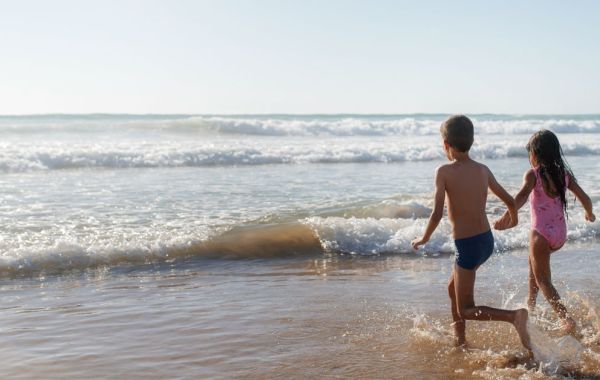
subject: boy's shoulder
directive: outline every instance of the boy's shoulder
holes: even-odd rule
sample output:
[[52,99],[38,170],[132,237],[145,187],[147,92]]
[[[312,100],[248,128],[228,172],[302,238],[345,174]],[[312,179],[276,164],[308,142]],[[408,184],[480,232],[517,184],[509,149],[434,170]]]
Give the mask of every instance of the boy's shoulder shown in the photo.
[[439,166],[435,169],[436,176],[443,176],[445,175],[452,170],[452,163],[447,163]]
[[[451,172],[456,170],[460,170],[463,168],[467,168],[462,165],[460,165],[455,162],[453,162],[449,163],[443,164],[437,167],[436,171],[440,174]],[[490,172],[490,169],[485,165],[479,162],[472,160],[471,161],[469,166],[472,168],[474,167],[485,171]]]
[[470,161],[475,165],[487,170],[489,170],[487,166],[484,164],[478,161],[472,160]]

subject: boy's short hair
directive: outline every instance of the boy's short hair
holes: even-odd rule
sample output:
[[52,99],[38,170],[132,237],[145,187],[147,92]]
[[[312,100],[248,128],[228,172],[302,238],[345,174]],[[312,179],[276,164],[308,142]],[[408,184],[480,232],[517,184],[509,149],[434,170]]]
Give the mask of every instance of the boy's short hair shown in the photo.
[[440,131],[444,140],[451,146],[461,152],[468,152],[472,145],[474,140],[474,129],[473,124],[469,118],[463,115],[453,115],[443,122],[440,128]]

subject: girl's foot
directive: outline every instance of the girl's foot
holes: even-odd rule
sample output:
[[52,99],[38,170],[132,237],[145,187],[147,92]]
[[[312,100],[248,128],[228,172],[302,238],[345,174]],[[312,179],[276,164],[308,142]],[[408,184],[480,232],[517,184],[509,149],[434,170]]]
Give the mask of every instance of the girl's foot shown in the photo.
[[573,335],[576,331],[576,323],[571,317],[567,317],[561,320],[561,329],[567,336],[568,334]]
[[528,299],[527,302],[528,311],[530,312],[534,312],[536,305],[536,301],[534,300]]

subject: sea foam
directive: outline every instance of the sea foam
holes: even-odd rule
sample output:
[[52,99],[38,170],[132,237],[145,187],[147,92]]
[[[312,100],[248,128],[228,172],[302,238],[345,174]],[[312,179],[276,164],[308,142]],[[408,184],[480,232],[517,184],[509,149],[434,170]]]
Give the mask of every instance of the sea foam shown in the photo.
[[[201,140],[189,142],[176,140],[115,142],[111,141],[85,142],[38,142],[34,144],[26,142],[0,142],[0,172],[16,172],[87,168],[140,168],[238,166],[276,164],[335,163],[385,163],[442,160],[444,156],[438,141],[395,139],[362,140],[354,138],[326,140],[312,139],[288,140],[253,140],[245,141]],[[527,155],[523,141],[506,140],[498,142],[476,142],[470,153],[475,159],[497,159],[519,157],[526,159]],[[600,156],[600,140],[577,143],[564,142],[563,149],[567,156]]]
[[[149,133],[206,135],[212,134],[262,136],[389,136],[438,135],[440,125],[447,115],[272,115],[210,116],[176,115],[36,115],[26,116],[0,117],[0,134],[8,133],[15,134],[72,133],[105,133],[110,134]],[[471,115],[479,134],[501,135],[522,134],[530,134],[542,128],[548,129],[561,134],[600,133],[600,115],[580,116],[558,115],[548,116]]]

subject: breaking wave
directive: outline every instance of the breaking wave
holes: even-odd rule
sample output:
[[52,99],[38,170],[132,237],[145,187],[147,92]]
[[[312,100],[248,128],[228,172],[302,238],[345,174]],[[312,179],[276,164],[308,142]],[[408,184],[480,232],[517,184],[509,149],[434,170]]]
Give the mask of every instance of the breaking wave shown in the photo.
[[[88,168],[146,168],[179,167],[240,166],[249,165],[321,163],[388,163],[412,161],[426,161],[443,159],[442,149],[436,143],[419,141],[412,143],[392,139],[371,141],[352,140],[344,141],[337,140],[321,141],[312,139],[299,141],[235,141],[183,142],[179,141],[115,143],[39,143],[34,145],[27,143],[0,143],[0,172],[12,172]],[[477,159],[498,159],[516,157],[528,157],[521,141],[503,141],[474,145],[470,154]],[[567,156],[600,156],[600,141],[577,143],[563,143],[563,150]]]
[[[39,273],[56,273],[105,266],[111,267],[124,264],[140,264],[191,258],[239,259],[270,258],[330,254],[347,254],[364,256],[386,254],[415,254],[409,242],[424,231],[430,210],[427,206],[414,201],[401,201],[387,200],[376,204],[350,208],[333,214],[296,219],[277,215],[262,220],[260,224],[233,226],[224,232],[206,235],[202,238],[191,236],[173,236],[172,231],[158,235],[158,240],[150,240],[145,235],[119,238],[117,230],[113,234],[102,233],[110,238],[105,240],[92,236],[85,241],[56,241],[51,245],[18,247],[20,240],[11,248],[8,241],[2,242],[2,254],[0,258],[0,276],[28,275]],[[524,215],[518,227],[500,233],[494,232],[497,251],[507,251],[524,248],[528,245],[529,224]],[[570,211],[574,222],[569,223],[568,236],[570,242],[596,242],[600,237],[600,222],[584,223],[581,213]],[[454,253],[454,247],[449,223],[444,219],[429,242],[421,252],[434,256]]]
[[[416,115],[262,115],[218,116],[168,115],[60,115],[0,116],[0,134],[83,133],[129,134],[127,133],[198,134],[247,135],[254,136],[397,136],[438,135],[440,123],[447,115],[424,114]],[[529,134],[543,128],[562,134],[581,133],[600,134],[600,115],[539,115],[525,116],[503,115],[472,115],[477,133],[497,135]]]

